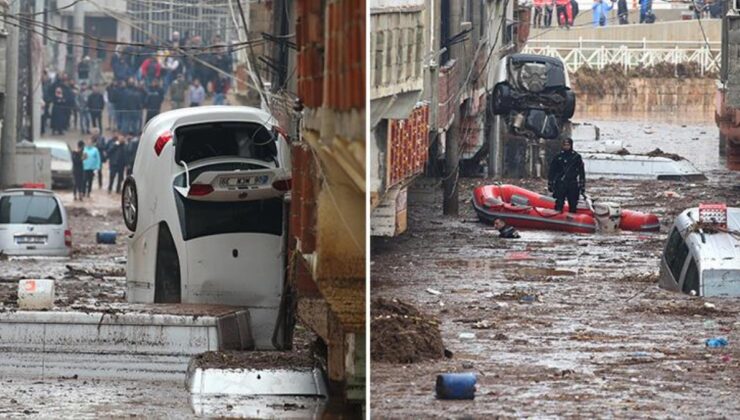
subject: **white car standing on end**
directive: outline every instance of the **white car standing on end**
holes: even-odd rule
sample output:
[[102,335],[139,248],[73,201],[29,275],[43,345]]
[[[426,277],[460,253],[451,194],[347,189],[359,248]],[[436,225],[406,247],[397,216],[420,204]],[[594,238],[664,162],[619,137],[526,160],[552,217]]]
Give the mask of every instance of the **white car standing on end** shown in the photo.
[[0,254],[15,256],[54,256],[65,257],[70,255],[72,238],[65,209],[59,197],[50,190],[27,188],[19,188],[0,191]]
[[222,304],[248,307],[250,314],[250,329],[257,349],[284,348],[292,331],[286,288],[287,193],[290,189],[290,158],[288,142],[272,116],[260,109],[232,106],[207,106],[175,110],[158,115],[147,124],[140,139],[132,174],[123,184],[122,207],[125,224],[134,233],[129,237],[127,267],[127,294],[129,302]]

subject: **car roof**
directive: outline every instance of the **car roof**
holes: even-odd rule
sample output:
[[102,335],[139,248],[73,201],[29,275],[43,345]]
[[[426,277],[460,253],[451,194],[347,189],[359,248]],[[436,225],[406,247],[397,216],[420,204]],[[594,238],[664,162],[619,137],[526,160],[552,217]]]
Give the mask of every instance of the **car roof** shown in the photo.
[[69,145],[64,141],[60,140],[48,139],[40,139],[33,142],[37,147],[48,148],[61,148],[68,149]]
[[[740,269],[740,238],[736,235],[723,232],[702,235],[697,232],[684,233],[699,219],[699,208],[695,207],[686,210],[677,217],[675,225],[684,234],[684,238],[687,244],[697,258],[702,269]],[[740,208],[727,207],[728,231],[740,231]]]
[[9,195],[11,194],[16,195],[28,192],[32,192],[35,195],[48,195],[57,196],[55,192],[51,190],[47,189],[35,188],[10,188],[5,190],[0,190],[0,195]]
[[513,54],[509,56],[511,61],[518,62],[542,62],[551,64],[559,67],[564,69],[564,64],[559,58],[540,55],[530,54]]

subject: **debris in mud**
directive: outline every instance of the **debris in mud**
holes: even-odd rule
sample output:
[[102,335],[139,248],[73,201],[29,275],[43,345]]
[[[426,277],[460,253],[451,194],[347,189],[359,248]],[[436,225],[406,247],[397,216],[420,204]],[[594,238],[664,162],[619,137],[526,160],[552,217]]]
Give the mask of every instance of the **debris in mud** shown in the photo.
[[439,359],[445,355],[445,350],[442,340],[438,322],[434,317],[426,316],[413,306],[397,299],[376,298],[371,303],[371,350],[372,360],[394,363],[414,363],[428,359]]
[[86,267],[68,264],[66,267],[68,271],[68,276],[72,277],[83,276],[90,276],[94,278],[101,279],[105,277],[125,277],[125,267],[115,267],[108,266],[104,267],[94,266]]
[[707,316],[733,316],[735,312],[723,311],[716,308],[707,307],[697,299],[686,302],[670,302],[664,305],[654,304],[646,304],[626,309],[631,312],[643,312],[662,315],[671,315],[692,316],[696,315]]
[[500,300],[517,301],[521,302],[522,300],[529,301],[529,303],[539,300],[538,295],[534,292],[530,290],[516,288],[512,288],[500,294],[494,296],[495,299]]
[[69,217],[82,217],[86,218],[91,216],[91,212],[85,207],[68,207],[67,209],[67,213]]
[[681,156],[677,154],[671,153],[667,153],[658,148],[655,149],[647,153],[646,156],[653,157],[664,157],[676,161],[684,160],[685,159]]
[[631,153],[628,149],[624,148],[621,148],[621,149],[615,152],[614,153],[614,154],[623,156],[630,155]]
[[622,277],[619,281],[620,282],[652,283],[658,283],[659,279],[659,273],[642,273],[640,274],[633,274]]

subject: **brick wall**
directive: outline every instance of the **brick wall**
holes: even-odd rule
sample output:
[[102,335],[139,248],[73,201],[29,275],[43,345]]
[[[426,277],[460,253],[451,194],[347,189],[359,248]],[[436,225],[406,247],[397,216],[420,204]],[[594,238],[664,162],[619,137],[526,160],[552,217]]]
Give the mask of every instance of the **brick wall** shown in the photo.
[[422,105],[413,110],[409,118],[402,120],[390,120],[388,126],[388,144],[387,189],[408,178],[423,172],[427,161],[428,149],[429,115],[429,105]]
[[298,3],[296,31],[298,51],[298,94],[307,108],[318,108],[322,106],[338,111],[346,111],[365,108],[365,0],[329,0],[323,10],[321,0],[305,0]]

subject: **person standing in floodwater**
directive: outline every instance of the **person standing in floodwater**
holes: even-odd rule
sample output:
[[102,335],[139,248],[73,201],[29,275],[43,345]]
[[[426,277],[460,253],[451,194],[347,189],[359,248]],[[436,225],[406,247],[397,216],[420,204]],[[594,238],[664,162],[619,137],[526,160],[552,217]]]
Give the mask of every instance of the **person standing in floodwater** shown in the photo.
[[501,238],[516,239],[520,238],[519,234],[513,226],[507,224],[503,219],[498,218],[495,219],[493,224],[494,228],[498,230]]
[[81,139],[77,144],[77,149],[72,152],[73,174],[73,193],[74,201],[82,201],[86,193],[85,190],[85,175],[83,167],[83,162],[87,157],[84,151],[85,145]]
[[573,141],[570,137],[562,140],[561,152],[551,161],[548,177],[548,189],[553,195],[556,200],[555,211],[562,212],[565,200],[567,199],[570,213],[576,213],[579,199],[579,194],[585,194],[585,172],[583,160],[579,154],[573,150]]

